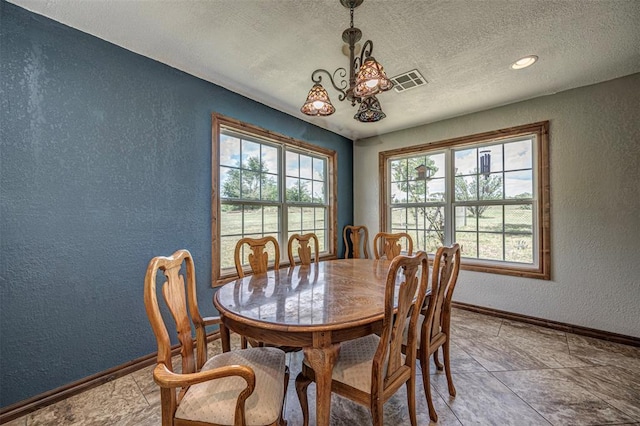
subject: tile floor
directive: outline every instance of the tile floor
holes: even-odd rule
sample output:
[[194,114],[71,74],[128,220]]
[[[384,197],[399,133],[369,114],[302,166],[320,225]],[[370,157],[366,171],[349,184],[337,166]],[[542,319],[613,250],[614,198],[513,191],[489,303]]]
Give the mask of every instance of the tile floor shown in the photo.
[[[457,396],[450,399],[444,374],[439,372],[432,374],[433,400],[442,425],[640,425],[640,348],[622,345],[455,309],[452,316],[452,370]],[[12,426],[51,425],[160,425],[159,391],[152,379],[151,366],[44,408],[8,423]],[[334,395],[332,401],[332,425],[371,425],[371,418],[367,409]],[[302,418],[293,381],[300,369],[301,353],[289,354],[291,378],[284,412],[290,426],[302,425]],[[404,388],[385,405],[385,426],[409,425]],[[418,425],[430,424],[421,381],[418,377]],[[311,424],[315,423],[313,383],[309,388]],[[220,350],[219,341],[209,346],[212,353]]]

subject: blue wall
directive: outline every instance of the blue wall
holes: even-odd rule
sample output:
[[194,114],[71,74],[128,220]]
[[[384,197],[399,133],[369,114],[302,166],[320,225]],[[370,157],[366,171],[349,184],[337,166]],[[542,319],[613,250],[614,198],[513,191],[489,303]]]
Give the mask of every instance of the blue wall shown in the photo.
[[142,285],[147,262],[155,255],[167,255],[179,248],[188,248],[195,258],[202,314],[213,315],[210,265],[211,113],[216,112],[338,152],[338,230],[352,221],[353,209],[351,141],[187,74],[2,1],[0,5],[0,137],[0,323],[0,406],[4,407],[156,351],[156,344],[144,311]]

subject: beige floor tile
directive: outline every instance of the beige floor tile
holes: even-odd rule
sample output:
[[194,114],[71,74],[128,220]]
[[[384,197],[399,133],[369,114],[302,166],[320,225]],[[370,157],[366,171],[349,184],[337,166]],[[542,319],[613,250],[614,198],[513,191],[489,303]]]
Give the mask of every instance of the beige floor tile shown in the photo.
[[493,374],[514,392],[524,401],[554,425],[567,425],[571,424],[590,425],[613,424],[626,423],[636,421],[597,396],[589,389],[584,388],[569,378],[570,372],[563,374],[559,370],[549,369],[551,370],[498,372]]

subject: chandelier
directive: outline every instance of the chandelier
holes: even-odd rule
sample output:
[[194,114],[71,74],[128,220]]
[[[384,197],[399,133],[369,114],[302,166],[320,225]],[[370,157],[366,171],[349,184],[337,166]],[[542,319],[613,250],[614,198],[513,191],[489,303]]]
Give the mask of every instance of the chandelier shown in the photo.
[[300,111],[309,116],[327,116],[335,113],[335,108],[331,103],[328,93],[322,85],[322,74],[326,74],[333,87],[339,92],[338,98],[341,102],[346,99],[351,102],[352,107],[359,103],[358,111],[353,118],[361,122],[376,122],[386,117],[382,109],[379,101],[375,95],[393,88],[393,82],[387,78],[383,68],[372,55],[373,49],[373,44],[371,40],[367,40],[362,47],[359,57],[355,57],[356,43],[363,37],[360,29],[354,27],[353,19],[355,10],[365,0],[339,0],[342,5],[350,10],[350,27],[344,30],[342,34],[342,40],[349,45],[349,69],[347,82],[347,72],[345,68],[338,68],[332,74],[324,69],[317,69],[312,74],[311,79],[314,84],[309,92],[305,102]]

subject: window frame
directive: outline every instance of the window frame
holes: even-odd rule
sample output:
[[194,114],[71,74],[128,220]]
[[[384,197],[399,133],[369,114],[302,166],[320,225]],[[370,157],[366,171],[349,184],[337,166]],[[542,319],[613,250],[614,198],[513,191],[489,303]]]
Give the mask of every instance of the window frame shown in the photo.
[[[452,152],[465,146],[480,148],[484,145],[530,135],[536,136],[533,142],[533,186],[537,194],[534,204],[537,208],[534,217],[534,237],[537,244],[537,265],[524,264],[520,265],[514,262],[463,258],[461,269],[473,271],[549,280],[551,267],[550,260],[550,188],[549,165],[549,120],[445,140],[379,152],[380,216],[380,229],[389,232],[391,225],[391,210],[392,206],[389,202],[391,177],[390,170],[390,161],[396,159],[422,155],[428,155],[448,150]],[[445,222],[445,241],[452,241],[454,229],[454,206],[459,204],[454,200],[453,193],[455,176],[451,177],[449,167],[452,160],[448,160],[445,205],[445,213],[450,219]]]
[[[336,258],[337,244],[337,155],[336,151],[318,146],[256,126],[216,113],[212,113],[212,179],[211,202],[211,247],[212,287],[218,287],[238,277],[235,268],[221,269],[220,247],[221,243],[220,220],[221,216],[220,171],[220,137],[225,129],[240,135],[246,135],[247,139],[270,145],[276,145],[284,152],[288,150],[299,153],[325,157],[327,162],[326,169],[326,206],[327,211],[326,224],[326,251],[321,255],[321,259],[327,259]],[[305,204],[298,202],[287,203],[283,192],[280,201],[243,200],[238,202],[244,204],[276,204],[280,206],[279,220],[280,224],[279,237],[287,236],[286,211],[288,207],[299,207]],[[280,251],[280,267],[288,265],[286,241],[279,241]],[[283,191],[286,186],[286,166],[282,163],[278,172],[280,180],[280,190]]]

